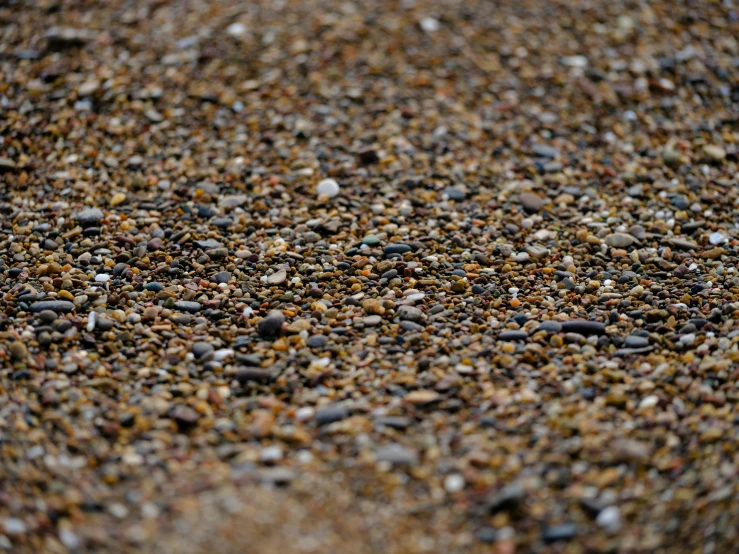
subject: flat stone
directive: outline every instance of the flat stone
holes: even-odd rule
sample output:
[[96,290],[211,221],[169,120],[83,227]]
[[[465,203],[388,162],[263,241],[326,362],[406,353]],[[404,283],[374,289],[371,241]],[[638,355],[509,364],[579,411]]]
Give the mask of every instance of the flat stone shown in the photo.
[[726,150],[719,146],[715,145],[705,145],[703,148],[703,152],[707,160],[716,163],[724,161],[726,157]]
[[197,240],[192,242],[195,246],[204,250],[220,248],[223,245],[219,241],[212,239],[206,240]]
[[519,194],[519,201],[526,212],[531,213],[539,212],[548,202],[549,200],[537,194],[529,192],[524,192]]
[[490,496],[485,503],[488,513],[493,514],[514,509],[522,503],[525,497],[525,490],[520,484],[515,482],[505,486],[499,491]]
[[175,301],[174,307],[179,310],[191,313],[195,313],[200,311],[202,309],[202,305],[200,303],[192,301]]
[[395,429],[405,429],[411,426],[413,422],[412,418],[400,416],[383,416],[381,417],[375,418],[374,422],[375,426],[382,426],[389,427]]
[[577,528],[574,524],[568,523],[563,524],[544,527],[545,528],[542,533],[542,540],[547,543],[548,543],[572,539],[577,535]]
[[537,144],[532,147],[532,151],[534,155],[538,157],[549,158],[553,159],[560,156],[559,150],[554,147],[547,145]]
[[542,246],[535,245],[525,247],[525,252],[529,254],[533,258],[538,260],[543,258],[549,255],[549,249]]
[[601,335],[605,333],[605,325],[601,322],[586,320],[571,320],[562,322],[562,331],[566,333],[577,333],[585,336],[592,335]]
[[370,235],[366,235],[362,240],[362,243],[368,246],[376,246],[380,244],[381,243],[381,239],[375,235],[373,234],[368,234]]
[[458,201],[464,200],[467,194],[465,190],[458,186],[452,186],[454,187],[449,187],[444,190],[444,194],[446,195],[449,200]]
[[245,367],[237,370],[236,374],[236,378],[239,383],[243,385],[250,382],[261,383],[269,382],[273,380],[272,373],[268,370],[256,367]]
[[529,336],[527,332],[522,330],[509,330],[501,332],[498,336],[499,340],[508,341],[525,341]]
[[12,160],[8,158],[4,157],[0,157],[0,171],[11,171],[16,168],[16,163]]
[[285,282],[287,278],[287,274],[286,270],[282,269],[268,276],[267,280],[269,284],[273,285],[277,285],[281,284]]
[[349,410],[346,407],[338,405],[333,405],[321,408],[316,411],[315,420],[318,425],[325,425],[348,418],[350,414]]
[[381,316],[379,315],[370,315],[363,318],[363,322],[365,326],[370,327],[376,326],[380,324],[382,320]]
[[402,305],[398,310],[398,316],[400,320],[405,321],[410,321],[418,323],[425,321],[427,317],[425,313],[420,309],[413,306]]
[[221,284],[227,283],[231,280],[232,276],[231,272],[226,271],[223,271],[216,273],[213,278],[216,283]]
[[547,320],[542,322],[541,322],[539,326],[537,327],[537,331],[543,331],[549,333],[558,333],[562,331],[562,323],[552,320]]
[[76,214],[75,217],[81,224],[86,225],[91,225],[97,223],[104,218],[104,213],[98,208],[85,208]]
[[183,404],[178,404],[172,408],[169,413],[170,418],[174,420],[181,428],[185,427],[185,428],[194,426],[200,418],[200,415],[192,408]]
[[698,249],[699,245],[695,242],[683,239],[673,238],[668,240],[669,244],[678,249],[685,250],[691,250]]
[[641,348],[645,347],[649,345],[649,340],[648,338],[636,335],[631,335],[626,338],[624,344],[630,348]]
[[403,254],[411,251],[412,249],[410,245],[399,243],[389,244],[389,245],[385,246],[384,250],[385,254]]
[[608,246],[616,248],[624,248],[628,247],[637,242],[637,239],[629,234],[623,233],[612,233],[605,236],[605,241]]
[[400,321],[400,328],[405,331],[414,332],[420,332],[424,330],[423,326],[417,323],[410,321]]
[[377,462],[384,462],[399,466],[404,466],[415,465],[418,461],[418,455],[415,451],[403,446],[399,444],[392,444],[380,447],[376,452],[376,458]]
[[64,313],[73,311],[75,309],[75,305],[71,302],[67,301],[57,301],[53,300],[51,301],[42,301],[36,302],[30,306],[31,312],[38,313],[47,310],[57,313]]
[[308,347],[313,348],[320,348],[325,347],[328,343],[328,338],[324,335],[312,335],[307,339],[306,343]]

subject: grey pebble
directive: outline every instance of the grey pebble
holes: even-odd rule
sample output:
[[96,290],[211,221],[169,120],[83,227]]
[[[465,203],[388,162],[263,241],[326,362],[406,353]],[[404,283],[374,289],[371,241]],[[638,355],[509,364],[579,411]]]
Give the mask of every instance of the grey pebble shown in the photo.
[[282,326],[285,321],[285,317],[283,313],[279,311],[273,311],[260,321],[257,326],[259,334],[264,337],[273,337],[280,334]]
[[42,301],[36,302],[30,306],[30,310],[35,313],[38,313],[47,310],[57,313],[64,313],[73,311],[75,307],[73,303],[68,301],[53,301]]

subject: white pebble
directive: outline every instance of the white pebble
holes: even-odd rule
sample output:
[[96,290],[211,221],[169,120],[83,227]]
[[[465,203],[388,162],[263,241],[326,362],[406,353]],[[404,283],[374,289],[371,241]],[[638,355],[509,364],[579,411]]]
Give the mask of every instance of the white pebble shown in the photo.
[[267,463],[279,461],[283,458],[283,453],[281,447],[277,445],[273,445],[265,448],[260,452],[260,461]]
[[24,534],[27,530],[26,524],[21,519],[13,517],[9,517],[4,520],[3,525],[4,523],[5,532],[10,535],[15,535]]
[[302,407],[298,409],[295,413],[295,419],[299,421],[306,421],[310,419],[314,416],[315,412],[313,407],[308,406],[306,407]]
[[621,527],[621,517],[619,509],[615,506],[609,506],[600,511],[596,519],[597,524],[606,531],[612,533],[618,532]]
[[722,244],[726,240],[724,236],[720,233],[716,232],[711,234],[709,238],[709,242],[713,245],[717,245]]
[[228,348],[226,349],[220,349],[214,352],[212,358],[215,361],[221,361],[234,355],[233,349]]
[[237,38],[243,37],[247,31],[246,25],[240,22],[236,22],[228,26],[226,32],[231,36]]
[[438,30],[440,25],[438,21],[431,17],[424,17],[420,22],[420,26],[425,32],[430,33],[434,32]]
[[59,538],[63,545],[72,550],[79,548],[80,544],[80,540],[77,535],[70,530],[63,527],[59,532]]
[[296,456],[298,463],[303,464],[307,464],[313,461],[313,457],[312,453],[308,450],[300,450]]
[[120,503],[114,503],[109,506],[108,510],[110,514],[119,519],[121,519],[127,516],[129,512],[128,508],[124,505]]
[[683,344],[686,345],[690,345],[694,343],[695,339],[695,334],[691,333],[690,333],[680,337],[679,341]]
[[316,191],[318,195],[325,195],[331,198],[337,196],[340,192],[340,188],[338,183],[336,180],[328,178],[323,180],[318,183]]
[[638,406],[640,410],[651,408],[657,405],[660,399],[655,395],[649,395],[642,399]]
[[456,474],[447,475],[444,481],[444,487],[447,492],[452,493],[460,491],[465,487],[465,481],[462,475]]
[[92,311],[88,317],[88,321],[87,324],[86,329],[88,332],[92,332],[95,328],[96,322],[96,312]]
[[106,282],[110,280],[110,275],[108,274],[96,274],[95,277],[95,281],[98,282]]

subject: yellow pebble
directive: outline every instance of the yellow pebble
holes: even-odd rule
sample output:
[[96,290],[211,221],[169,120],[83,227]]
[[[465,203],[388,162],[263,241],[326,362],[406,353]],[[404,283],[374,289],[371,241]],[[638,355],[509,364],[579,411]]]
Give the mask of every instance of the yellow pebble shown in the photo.
[[118,193],[114,194],[110,201],[111,206],[116,206],[120,204],[125,201],[126,197],[127,196],[123,193]]

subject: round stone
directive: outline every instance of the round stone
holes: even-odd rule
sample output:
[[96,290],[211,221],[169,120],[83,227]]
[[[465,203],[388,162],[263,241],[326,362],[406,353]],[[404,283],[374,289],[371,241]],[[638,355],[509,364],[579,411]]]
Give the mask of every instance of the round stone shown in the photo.
[[331,178],[327,178],[319,182],[316,188],[317,195],[324,195],[330,198],[337,196],[340,192],[340,187],[337,181]]

